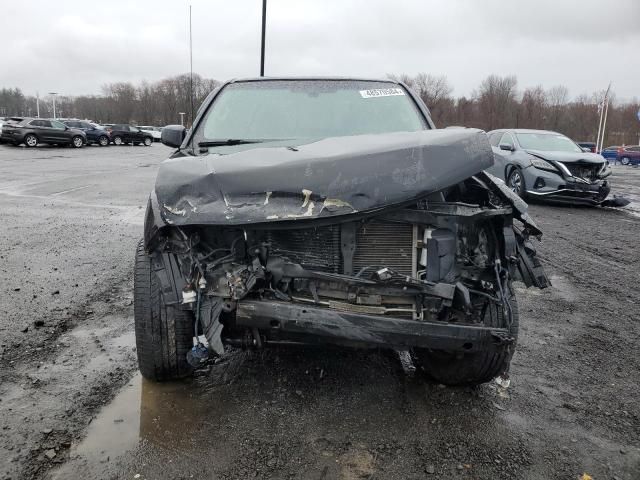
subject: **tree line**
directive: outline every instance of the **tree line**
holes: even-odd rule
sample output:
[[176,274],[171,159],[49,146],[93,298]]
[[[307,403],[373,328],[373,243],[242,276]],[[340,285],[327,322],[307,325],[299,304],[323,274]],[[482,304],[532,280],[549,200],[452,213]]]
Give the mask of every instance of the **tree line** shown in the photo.
[[[595,141],[598,129],[599,107],[604,95],[602,91],[570,98],[568,89],[561,85],[546,89],[541,86],[527,87],[520,91],[516,76],[489,75],[470,96],[453,97],[453,88],[445,76],[420,73],[414,76],[404,74],[387,76],[404,82],[418,94],[430,109],[434,121],[438,127],[457,125],[480,128],[487,131],[498,128],[532,128],[558,131],[578,141]],[[144,81],[136,85],[129,82],[112,83],[102,86],[102,95],[56,96],[56,113],[58,117],[89,119],[101,123],[132,123],[142,125],[162,125],[180,123],[179,113],[184,112],[185,125],[191,124],[190,75],[184,74],[149,83]],[[640,122],[636,116],[640,106],[637,98],[630,102],[618,102],[614,97],[610,100],[604,145],[637,144],[640,139]],[[1,88],[0,93],[0,116],[36,116],[36,97],[24,95],[19,88]],[[193,78],[194,106],[195,111],[208,94],[220,84],[217,80],[205,78],[195,74]],[[53,117],[52,97],[48,96],[40,99],[40,116]]]

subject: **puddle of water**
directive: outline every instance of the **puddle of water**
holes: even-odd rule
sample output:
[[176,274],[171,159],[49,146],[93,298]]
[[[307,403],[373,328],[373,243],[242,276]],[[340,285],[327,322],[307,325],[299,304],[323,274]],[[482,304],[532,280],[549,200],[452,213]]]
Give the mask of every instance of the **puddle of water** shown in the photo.
[[197,381],[192,379],[181,382],[157,383],[146,380],[138,372],[109,404],[105,406],[89,425],[86,437],[79,443],[71,448],[70,461],[63,465],[52,475],[52,479],[65,479],[78,470],[78,462],[95,466],[103,462],[109,457],[110,461],[136,449],[142,440],[175,452],[187,452],[193,449],[194,439],[208,423],[209,418],[227,415],[233,407],[232,398],[227,402],[222,401],[216,389],[209,385],[200,385]]

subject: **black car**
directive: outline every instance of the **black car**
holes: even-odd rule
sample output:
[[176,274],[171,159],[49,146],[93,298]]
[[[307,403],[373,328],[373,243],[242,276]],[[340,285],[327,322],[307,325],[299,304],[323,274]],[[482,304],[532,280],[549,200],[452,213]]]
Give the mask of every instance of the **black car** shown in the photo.
[[97,144],[101,146],[108,146],[110,142],[110,136],[109,132],[97,125],[87,121],[75,120],[64,120],[63,123],[69,127],[83,131],[87,137],[87,142],[90,144]]
[[[403,84],[387,80],[263,78],[231,81],[208,96],[189,132],[177,125],[163,128],[162,143],[179,149],[162,163],[146,211],[143,239],[138,247],[135,270],[135,327],[139,367],[144,376],[159,381],[188,375],[211,351],[222,355],[225,344],[248,348],[329,343],[343,346],[408,350],[430,376],[445,384],[478,384],[507,373],[518,335],[518,306],[512,280],[543,289],[549,284],[529,239],[542,234],[527,213],[527,205],[501,182],[483,171],[495,162],[486,134],[479,129],[436,129],[423,102]],[[199,334],[207,337],[208,349],[198,342]]]
[[1,137],[3,141],[17,145],[24,144],[28,147],[36,147],[39,143],[62,145],[70,145],[76,148],[80,148],[87,143],[87,136],[83,131],[71,128],[59,121],[51,119],[27,118],[15,118],[4,123],[2,127],[2,133]]
[[116,124],[111,127],[111,139],[115,146],[116,145],[129,144],[138,145],[142,143],[146,146],[150,146],[153,142],[153,138],[151,134],[143,131],[138,127],[125,124]]

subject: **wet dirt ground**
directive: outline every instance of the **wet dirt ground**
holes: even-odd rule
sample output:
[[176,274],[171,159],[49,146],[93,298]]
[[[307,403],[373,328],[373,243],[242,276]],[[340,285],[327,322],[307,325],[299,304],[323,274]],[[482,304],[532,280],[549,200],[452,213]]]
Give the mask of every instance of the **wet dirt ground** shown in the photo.
[[640,479],[640,295],[638,287],[640,268],[640,168],[615,167],[613,190],[635,201],[623,209],[597,209],[531,205],[531,214],[546,233],[538,251],[554,285],[545,291],[518,289],[522,324],[519,347],[513,360],[511,386],[505,390],[492,383],[476,389],[446,388],[405,371],[393,352],[329,349],[269,350],[263,353],[232,351],[192,378],[178,383],[156,384],[143,380],[136,371],[132,312],[132,259],[142,226],[143,209],[159,163],[169,150],[157,144],[150,147],[121,147],[70,149],[0,147],[0,209],[2,216],[0,263],[0,479],[166,479],[189,478],[224,479],[266,478],[281,479],[417,479],[421,478],[484,479],[576,479],[586,472],[596,479]]

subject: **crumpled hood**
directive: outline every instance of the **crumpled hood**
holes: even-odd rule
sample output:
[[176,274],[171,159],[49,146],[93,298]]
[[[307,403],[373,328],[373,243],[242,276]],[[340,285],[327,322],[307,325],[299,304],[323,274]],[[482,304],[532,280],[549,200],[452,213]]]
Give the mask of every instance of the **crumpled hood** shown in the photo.
[[214,153],[198,156],[179,155],[164,162],[160,167],[155,186],[155,199],[163,222],[168,225],[212,224],[232,225],[313,219],[372,211],[417,199],[457,183],[491,166],[494,160],[486,135],[482,130],[463,128],[329,138],[293,147],[259,145],[253,148],[222,155]]
[[537,157],[547,160],[556,161],[566,163],[604,163],[605,159],[601,155],[588,152],[570,152],[548,151],[544,151],[529,149],[527,149],[526,152]]

